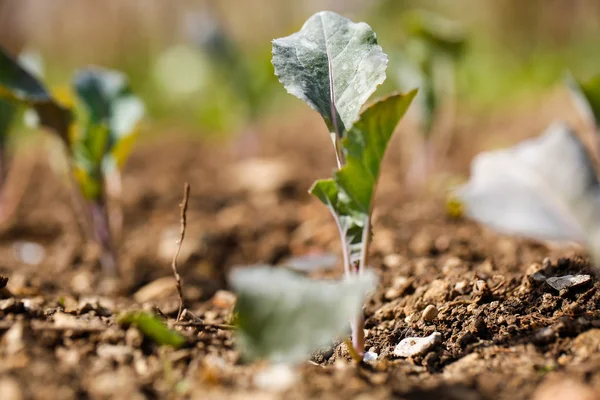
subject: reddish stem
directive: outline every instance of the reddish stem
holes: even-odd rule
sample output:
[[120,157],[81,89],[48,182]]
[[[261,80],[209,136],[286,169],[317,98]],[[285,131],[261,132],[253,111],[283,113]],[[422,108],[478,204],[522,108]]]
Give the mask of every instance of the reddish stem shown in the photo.
[[88,202],[93,228],[95,238],[101,246],[102,252],[101,259],[100,259],[102,268],[106,275],[113,276],[118,275],[116,250],[115,250],[111,235],[108,212],[107,211],[106,203],[102,196],[100,200],[93,200]]

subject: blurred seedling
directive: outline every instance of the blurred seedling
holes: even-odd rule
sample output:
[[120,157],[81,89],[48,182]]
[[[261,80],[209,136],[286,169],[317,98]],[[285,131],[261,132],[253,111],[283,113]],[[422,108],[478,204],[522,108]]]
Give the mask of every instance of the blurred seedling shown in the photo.
[[[355,23],[333,12],[319,12],[308,19],[300,31],[289,36],[273,41],[273,62],[275,73],[288,92],[303,100],[321,114],[330,133],[335,151],[338,169],[332,179],[317,180],[309,191],[328,207],[337,225],[340,237],[346,279],[356,279],[366,273],[367,259],[373,198],[383,157],[389,141],[398,123],[407,110],[418,91],[414,90],[406,94],[394,94],[386,98],[377,100],[371,105],[361,110],[369,98],[386,77],[387,57],[378,44],[375,33],[367,23]],[[351,320],[352,334],[354,350],[360,355],[364,355],[364,321],[361,313],[357,313]]]
[[467,41],[465,33],[458,23],[446,19],[436,14],[419,10],[405,13],[402,25],[407,36],[405,50],[399,52],[400,63],[397,69],[397,78],[403,88],[419,87],[419,92],[415,100],[417,107],[420,134],[418,150],[414,154],[407,176],[407,181],[410,186],[423,186],[435,167],[435,160],[447,153],[455,118],[456,88],[456,65],[464,55]]
[[[239,123],[244,124],[245,128],[237,142],[237,151],[239,156],[250,156],[258,150],[259,140],[256,125],[259,118],[264,112],[272,97],[273,87],[271,66],[260,53],[258,57],[242,48],[232,36],[225,26],[217,6],[212,2],[208,2],[206,7],[201,10],[191,11],[186,14],[185,25],[187,29],[187,34],[191,41],[207,60],[210,67],[210,73],[212,84],[208,89],[218,88],[217,92],[223,93],[225,88],[235,98],[222,102],[212,101],[212,110],[208,110],[211,114],[215,113],[214,107],[221,105],[224,109],[216,114],[222,114],[223,118],[232,120],[232,101],[238,104]],[[219,94],[214,93],[211,97]]]
[[[74,97],[63,96],[62,102],[53,97],[39,81],[26,71],[12,58],[0,51],[0,94],[14,104],[25,107],[31,107],[36,113],[39,125],[52,129],[63,142],[68,153],[67,157],[70,175],[74,176],[84,200],[86,210],[91,222],[94,238],[102,247],[101,263],[105,272],[114,276],[117,272],[116,252],[112,240],[106,200],[106,176],[114,176],[119,184],[120,178],[118,172],[129,153],[136,135],[138,124],[144,113],[144,106],[140,99],[133,94],[125,76],[119,72],[96,68],[89,68],[79,71],[76,75],[73,85]],[[76,205],[80,204],[78,195]]]
[[566,123],[554,123],[540,137],[524,141],[511,148],[481,153],[472,161],[470,181],[455,192],[462,203],[465,213],[476,220],[502,232],[536,239],[579,244],[585,246],[591,255],[595,266],[600,266],[600,184],[593,160],[582,141]]

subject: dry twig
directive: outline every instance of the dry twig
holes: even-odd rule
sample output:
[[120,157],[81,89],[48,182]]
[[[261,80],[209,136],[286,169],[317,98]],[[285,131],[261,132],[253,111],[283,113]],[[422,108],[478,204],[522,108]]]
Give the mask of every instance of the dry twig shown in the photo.
[[186,216],[188,205],[190,190],[190,185],[186,182],[184,185],[184,192],[183,199],[179,206],[181,211],[180,216],[180,222],[181,228],[179,241],[178,239],[177,244],[177,249],[175,253],[171,264],[176,283],[179,299],[179,308],[177,317],[176,321],[179,321],[183,310],[184,305],[184,301],[182,289],[182,285],[180,276],[178,272],[177,261],[178,256],[181,250],[182,245],[185,235],[187,220]]

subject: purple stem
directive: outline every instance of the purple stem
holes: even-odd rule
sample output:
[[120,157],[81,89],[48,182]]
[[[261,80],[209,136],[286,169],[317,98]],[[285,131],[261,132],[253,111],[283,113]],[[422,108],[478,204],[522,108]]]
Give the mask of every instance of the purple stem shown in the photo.
[[110,230],[109,219],[106,204],[102,195],[101,200],[93,200],[88,202],[95,238],[101,246],[102,250],[101,259],[100,259],[102,268],[106,275],[113,276],[118,275],[117,262],[117,255],[113,244]]

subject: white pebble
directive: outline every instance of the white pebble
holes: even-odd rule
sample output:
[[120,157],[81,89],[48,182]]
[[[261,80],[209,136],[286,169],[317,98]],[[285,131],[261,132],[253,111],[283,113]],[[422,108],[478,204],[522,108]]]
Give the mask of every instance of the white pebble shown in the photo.
[[395,348],[393,354],[399,357],[411,357],[425,354],[435,346],[441,342],[442,335],[438,332],[435,332],[428,336],[420,338],[418,337],[411,337],[403,339]]

